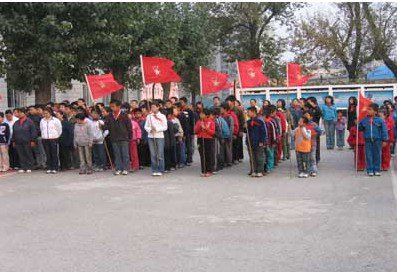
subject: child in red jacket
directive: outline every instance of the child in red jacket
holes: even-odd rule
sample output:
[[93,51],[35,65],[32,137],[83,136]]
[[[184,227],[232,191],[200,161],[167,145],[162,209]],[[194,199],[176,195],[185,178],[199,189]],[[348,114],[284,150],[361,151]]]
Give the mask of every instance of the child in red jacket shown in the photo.
[[200,156],[202,177],[208,177],[213,175],[214,169],[215,161],[214,161],[215,147],[215,123],[213,119],[209,118],[210,112],[207,108],[200,112],[200,120],[197,121],[194,130],[197,136],[197,140],[198,148]]
[[[354,119],[354,126],[351,126],[350,130],[349,131],[349,136],[347,140],[348,144],[353,148],[354,156],[354,162],[356,162],[356,155],[357,157],[357,169],[358,171],[362,171],[366,168],[365,153],[365,142],[364,135],[363,131],[359,132],[358,139],[358,145],[356,146],[357,136],[357,119]],[[356,147],[357,147],[358,148],[356,152]]]
[[383,171],[387,171],[390,169],[391,157],[391,151],[390,147],[394,141],[395,136],[394,135],[394,119],[390,116],[390,112],[388,108],[382,106],[379,112],[379,116],[385,120],[386,125],[388,133],[388,140],[386,143],[386,145],[382,146],[382,150],[381,169]]

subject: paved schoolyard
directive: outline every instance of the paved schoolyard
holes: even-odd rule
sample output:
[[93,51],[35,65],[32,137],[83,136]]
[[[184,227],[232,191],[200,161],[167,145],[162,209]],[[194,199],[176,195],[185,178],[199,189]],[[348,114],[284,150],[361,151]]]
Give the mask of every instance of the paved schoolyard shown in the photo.
[[368,178],[361,173],[356,177],[353,170],[352,154],[350,150],[338,151],[322,151],[319,177],[307,179],[295,179],[295,163],[291,174],[289,161],[283,162],[276,172],[260,179],[247,177],[248,161],[209,179],[199,177],[198,158],[193,166],[159,178],[152,178],[147,170],[124,177],[115,177],[109,173],[97,173],[91,176],[80,176],[73,171],[52,176],[41,173],[8,175],[0,178],[0,270],[6,271],[227,271],[397,271],[397,214],[393,184],[397,181],[389,172],[378,178]]

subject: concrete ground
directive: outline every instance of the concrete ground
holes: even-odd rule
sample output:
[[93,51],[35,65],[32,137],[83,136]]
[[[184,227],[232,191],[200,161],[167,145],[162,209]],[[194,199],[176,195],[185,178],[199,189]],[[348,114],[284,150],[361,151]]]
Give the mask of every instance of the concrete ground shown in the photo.
[[199,178],[198,158],[193,166],[159,178],[150,177],[148,170],[122,177],[115,177],[110,173],[97,173],[91,176],[81,176],[72,171],[56,175],[48,175],[41,172],[30,174],[14,174],[0,177],[0,270],[5,271],[397,271],[397,229],[396,214],[397,178],[394,172],[385,173],[379,178],[368,178],[362,172],[356,177],[353,169],[353,155],[351,150],[336,151],[323,151],[318,178],[301,179],[295,178],[295,164],[288,161],[282,163],[275,172],[261,179],[247,177],[248,160],[211,178]]

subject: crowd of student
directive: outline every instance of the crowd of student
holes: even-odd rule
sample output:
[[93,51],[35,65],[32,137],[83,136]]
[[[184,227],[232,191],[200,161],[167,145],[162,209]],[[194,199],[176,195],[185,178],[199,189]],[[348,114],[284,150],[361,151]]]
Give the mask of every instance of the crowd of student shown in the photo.
[[[386,101],[382,107],[372,103],[368,108],[368,116],[357,125],[357,101],[354,97],[350,98],[346,118],[341,111],[337,111],[331,96],[326,97],[323,105],[319,105],[315,97],[293,99],[288,108],[284,99],[279,99],[275,106],[265,99],[261,108],[253,98],[249,108],[245,110],[235,96],[231,95],[223,102],[218,97],[214,97],[212,107],[204,108],[201,102],[191,105],[185,97],[178,99],[174,97],[166,101],[157,100],[125,103],[115,100],[111,101],[109,107],[99,103],[92,107],[88,107],[83,99],[72,102],[52,103],[8,110],[4,113],[0,112],[0,172],[14,169],[21,173],[30,172],[35,169],[44,169],[49,174],[54,174],[61,170],[79,169],[79,174],[90,174],[112,168],[115,175],[126,175],[149,166],[153,176],[160,176],[168,172],[191,165],[196,143],[200,156],[202,177],[209,177],[224,169],[240,163],[243,159],[243,137],[245,132],[245,144],[248,150],[250,167],[249,176],[254,177],[261,177],[273,171],[278,164],[290,158],[290,150],[295,150],[299,177],[304,178],[317,175],[320,158],[320,136],[325,132],[327,149],[334,149],[336,136],[336,146],[342,150],[345,144],[345,130],[349,130],[348,142],[357,157],[357,169],[366,170],[369,176],[380,175],[380,170],[390,170],[391,154],[394,154],[395,144],[394,136],[397,132],[397,112],[392,101]],[[322,118],[324,130],[319,126]]]

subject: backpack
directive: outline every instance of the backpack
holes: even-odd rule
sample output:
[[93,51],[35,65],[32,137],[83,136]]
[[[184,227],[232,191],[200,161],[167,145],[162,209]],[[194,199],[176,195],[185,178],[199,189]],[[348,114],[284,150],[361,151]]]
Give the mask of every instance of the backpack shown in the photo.
[[[216,120],[216,126],[219,127],[219,138],[223,139],[227,139],[231,138],[230,132],[230,128],[226,120],[222,117],[218,117]],[[217,136],[218,138],[218,135]]]

